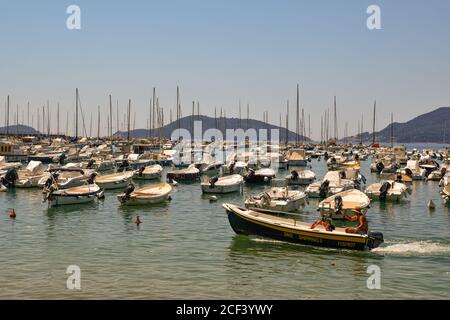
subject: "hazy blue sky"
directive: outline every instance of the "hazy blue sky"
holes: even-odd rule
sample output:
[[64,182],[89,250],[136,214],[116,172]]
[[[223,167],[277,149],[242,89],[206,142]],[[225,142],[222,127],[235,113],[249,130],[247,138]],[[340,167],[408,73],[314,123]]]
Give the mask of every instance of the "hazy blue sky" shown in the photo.
[[[270,122],[278,124],[280,111],[285,112],[287,98],[291,101],[290,128],[294,127],[295,84],[300,83],[301,105],[311,116],[313,137],[318,139],[320,132],[320,115],[333,103],[333,96],[337,94],[338,112],[341,136],[345,121],[349,121],[349,131],[354,132],[362,112],[365,116],[365,129],[370,127],[373,100],[378,99],[378,130],[388,123],[392,110],[396,121],[404,121],[436,107],[450,105],[450,1],[382,1],[378,0],[316,1],[209,0],[199,1],[24,1],[2,1],[0,13],[0,124],[4,124],[4,102],[7,94],[11,94],[11,104],[24,109],[29,100],[34,114],[49,99],[53,111],[59,101],[64,124],[66,109],[73,113],[75,88],[79,86],[82,103],[87,116],[100,104],[105,113],[102,128],[106,132],[107,97],[111,92],[114,101],[118,98],[123,114],[127,99],[132,98],[132,109],[138,112],[136,127],[145,127],[152,87],[155,86],[168,121],[169,108],[175,108],[176,86],[180,85],[183,114],[190,113],[192,100],[199,100],[202,114],[213,115],[214,107],[225,107],[227,116],[237,116],[239,99],[245,104],[250,102],[252,118],[262,119],[262,111],[269,110]],[[81,6],[81,31],[71,31],[66,28],[66,9],[71,3]],[[382,30],[369,31],[366,26],[367,8],[371,3],[381,6]]]

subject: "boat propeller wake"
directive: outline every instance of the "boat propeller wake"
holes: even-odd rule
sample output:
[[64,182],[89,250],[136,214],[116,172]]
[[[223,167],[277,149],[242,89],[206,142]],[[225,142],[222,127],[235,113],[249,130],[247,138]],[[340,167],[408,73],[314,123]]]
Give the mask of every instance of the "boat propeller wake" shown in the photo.
[[383,247],[379,247],[371,250],[374,253],[389,255],[415,256],[420,255],[445,255],[450,254],[450,244],[445,243],[441,243],[433,241],[416,241],[412,242],[393,243]]

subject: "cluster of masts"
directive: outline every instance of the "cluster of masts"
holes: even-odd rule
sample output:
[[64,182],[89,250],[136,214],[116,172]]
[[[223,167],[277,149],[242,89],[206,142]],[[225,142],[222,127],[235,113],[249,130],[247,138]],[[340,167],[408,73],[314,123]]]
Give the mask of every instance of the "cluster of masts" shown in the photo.
[[[136,130],[136,111],[132,112],[132,100],[128,100],[127,109],[123,116],[123,121],[120,121],[119,110],[119,101],[116,102],[116,122],[115,126],[116,134],[114,134],[112,96],[109,94],[109,110],[106,120],[107,135],[110,139],[117,138],[125,138],[125,132],[127,140],[131,140],[131,131]],[[153,93],[150,101],[147,120],[147,137],[163,140],[164,136],[165,117],[164,108],[160,106],[159,97],[156,96],[156,88],[153,88]],[[36,119],[37,131],[48,135],[60,135],[69,136],[69,123],[70,115],[67,110],[65,129],[63,133],[60,129],[60,105],[57,103],[56,124],[56,134],[52,133],[50,105],[48,99],[46,105],[36,109]],[[304,145],[306,137],[311,137],[311,118],[309,113],[305,119],[305,109],[300,107],[300,101],[299,84],[297,84],[295,129],[295,145]],[[320,126],[320,144],[326,144],[339,141],[336,95],[334,96],[333,115],[333,133],[330,129],[330,110],[328,109],[321,115]],[[89,126],[89,135],[87,129],[85,116],[82,107],[78,89],[76,87],[76,102],[74,118],[74,137],[93,137],[93,115],[91,111]],[[19,105],[17,105],[14,117],[16,127],[14,132],[10,131],[10,98],[8,94],[5,109],[5,119],[6,135],[19,135]],[[220,107],[220,115],[216,107],[214,109],[215,127],[223,132],[227,127],[226,109]],[[250,105],[246,105],[246,121],[242,120],[242,106],[239,100],[239,127],[245,130],[249,129]],[[179,86],[177,86],[176,115],[177,129],[181,128],[182,111]],[[199,101],[192,101],[191,129],[193,130],[195,120],[201,120]],[[291,140],[289,136],[289,121],[290,109],[289,100],[287,100],[284,130],[286,145]],[[358,124],[358,133],[355,137],[360,139],[360,144],[363,144],[363,125],[364,119],[362,114]],[[376,123],[376,102],[375,100],[373,110],[372,144],[376,143],[375,127]],[[98,106],[97,125],[97,138],[101,139],[101,113],[100,106]],[[34,128],[35,121],[33,113],[30,120],[30,103],[27,102],[27,124]],[[343,144],[349,144],[348,123],[346,120],[344,131]],[[263,119],[266,129],[269,129],[269,111],[263,111]],[[280,111],[279,120],[279,128],[283,128],[282,114]],[[391,125],[391,143],[393,146],[393,125]],[[170,123],[172,123],[172,109],[170,109]],[[24,110],[22,110],[22,123],[24,123]],[[393,116],[391,112],[391,123],[393,123]],[[82,127],[79,127],[80,121],[80,115]]]

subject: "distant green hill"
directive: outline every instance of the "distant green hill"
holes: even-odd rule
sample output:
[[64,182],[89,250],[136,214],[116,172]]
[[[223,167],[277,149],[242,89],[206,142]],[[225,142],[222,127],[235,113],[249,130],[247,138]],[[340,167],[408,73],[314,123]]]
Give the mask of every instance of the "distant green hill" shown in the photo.
[[[18,126],[14,125],[9,126],[9,134],[14,135],[14,134],[18,134],[22,135],[25,134],[32,135],[36,135],[41,134],[33,128],[29,126],[19,124]],[[7,132],[7,128],[5,127],[0,127],[0,134],[6,134]]]
[[[418,116],[407,122],[403,123],[393,122],[393,135],[395,143],[412,143],[416,142],[443,143],[443,142],[450,143],[450,107],[441,107],[433,111]],[[391,142],[391,123],[388,126],[376,133],[376,142]],[[363,132],[363,142],[371,142],[372,140],[373,133]],[[360,140],[359,135],[356,137],[349,138],[358,141]]]

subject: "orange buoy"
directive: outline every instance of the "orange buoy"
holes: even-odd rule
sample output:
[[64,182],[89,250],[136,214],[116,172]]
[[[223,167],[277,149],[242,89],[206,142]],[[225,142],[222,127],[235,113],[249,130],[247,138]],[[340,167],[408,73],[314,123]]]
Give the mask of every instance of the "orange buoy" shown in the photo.
[[135,222],[138,226],[139,225],[142,223],[140,219],[139,214],[136,218]]
[[10,218],[15,219],[16,217],[16,213],[14,209],[10,212],[9,216]]

